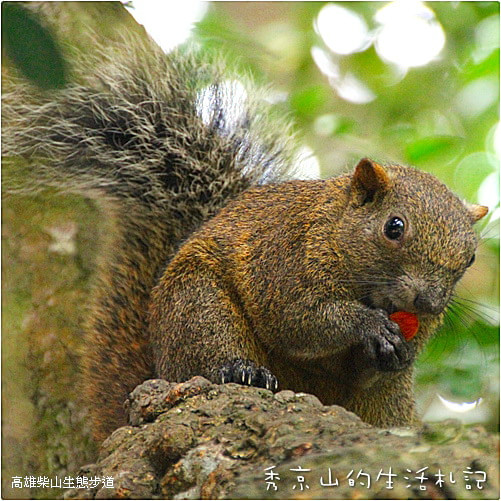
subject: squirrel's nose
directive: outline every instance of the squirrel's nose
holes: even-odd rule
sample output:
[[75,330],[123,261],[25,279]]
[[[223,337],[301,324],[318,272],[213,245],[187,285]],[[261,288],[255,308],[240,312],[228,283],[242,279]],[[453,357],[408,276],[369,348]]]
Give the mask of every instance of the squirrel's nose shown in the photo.
[[428,294],[421,292],[416,294],[414,301],[414,305],[419,312],[425,313],[438,314],[444,309],[445,305],[445,301],[443,293]]

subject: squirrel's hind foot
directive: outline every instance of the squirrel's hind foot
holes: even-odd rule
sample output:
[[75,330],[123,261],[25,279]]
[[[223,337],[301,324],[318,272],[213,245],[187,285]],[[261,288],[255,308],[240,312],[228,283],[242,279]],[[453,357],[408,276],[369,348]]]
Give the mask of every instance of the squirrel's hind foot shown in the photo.
[[266,367],[258,366],[250,360],[244,359],[234,359],[234,360],[223,365],[218,371],[221,383],[223,384],[232,382],[245,385],[259,387],[268,389],[274,392],[278,391],[278,380]]

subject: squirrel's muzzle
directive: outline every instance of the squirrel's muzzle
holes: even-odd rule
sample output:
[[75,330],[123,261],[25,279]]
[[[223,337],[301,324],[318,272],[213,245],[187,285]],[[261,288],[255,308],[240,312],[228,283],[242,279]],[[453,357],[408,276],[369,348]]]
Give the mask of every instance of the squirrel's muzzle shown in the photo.
[[439,287],[430,288],[427,290],[418,292],[415,297],[413,303],[418,313],[440,314],[445,309],[448,299],[448,295]]

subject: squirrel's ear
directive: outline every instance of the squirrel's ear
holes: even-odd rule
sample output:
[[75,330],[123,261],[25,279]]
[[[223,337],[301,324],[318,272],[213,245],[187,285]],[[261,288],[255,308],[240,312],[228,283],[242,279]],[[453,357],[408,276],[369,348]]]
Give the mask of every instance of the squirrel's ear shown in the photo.
[[382,192],[387,190],[390,184],[390,179],[385,169],[380,165],[367,158],[363,158],[357,165],[352,178],[351,187],[352,196],[362,205],[373,200],[377,192]]
[[485,216],[488,212],[488,207],[481,205],[471,204],[465,203],[466,207],[472,218],[473,222],[476,222]]

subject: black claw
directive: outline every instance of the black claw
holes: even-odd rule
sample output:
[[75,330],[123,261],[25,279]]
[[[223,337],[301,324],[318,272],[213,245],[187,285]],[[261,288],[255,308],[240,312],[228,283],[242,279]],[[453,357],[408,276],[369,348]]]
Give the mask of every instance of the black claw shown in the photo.
[[277,379],[267,368],[258,366],[250,360],[236,359],[231,362],[229,362],[219,369],[220,382],[224,384],[225,383],[233,382],[245,385],[265,388],[275,392],[278,390],[278,383]]

